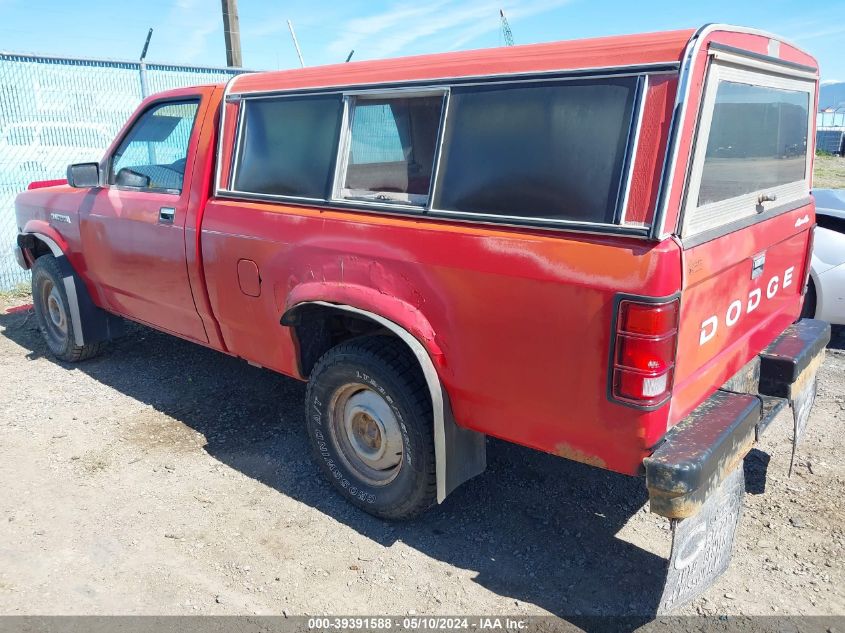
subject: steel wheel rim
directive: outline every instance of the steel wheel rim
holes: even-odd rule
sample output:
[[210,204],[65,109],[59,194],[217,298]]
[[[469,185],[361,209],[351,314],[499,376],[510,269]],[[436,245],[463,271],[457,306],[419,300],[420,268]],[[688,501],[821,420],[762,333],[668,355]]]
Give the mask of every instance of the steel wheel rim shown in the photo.
[[43,283],[41,290],[41,302],[43,307],[44,317],[44,322],[49,334],[58,341],[62,341],[67,337],[68,327],[67,313],[60,293],[58,287],[49,279]]
[[330,430],[333,441],[344,464],[361,479],[374,486],[383,486],[391,482],[398,474],[404,457],[404,446],[400,424],[393,410],[384,398],[371,388],[359,383],[352,383],[338,389],[329,405]]

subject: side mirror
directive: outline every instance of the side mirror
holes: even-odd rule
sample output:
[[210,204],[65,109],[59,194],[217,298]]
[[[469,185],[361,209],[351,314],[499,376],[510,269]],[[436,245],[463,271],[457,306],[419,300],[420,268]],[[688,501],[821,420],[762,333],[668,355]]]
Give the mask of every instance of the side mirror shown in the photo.
[[98,187],[100,183],[99,163],[91,162],[93,163],[82,163],[70,165],[67,169],[67,179],[69,186],[77,188],[83,188]]
[[139,173],[129,168],[122,168],[117,172],[115,179],[115,184],[121,186],[139,188],[149,188],[151,183],[150,177]]

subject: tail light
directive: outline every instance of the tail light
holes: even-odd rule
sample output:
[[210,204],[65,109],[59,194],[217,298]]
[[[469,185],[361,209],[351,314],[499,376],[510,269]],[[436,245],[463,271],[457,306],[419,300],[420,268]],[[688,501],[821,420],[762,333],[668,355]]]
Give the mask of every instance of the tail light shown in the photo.
[[652,303],[626,299],[619,302],[613,343],[611,396],[616,400],[637,406],[651,408],[664,403],[671,396],[677,344],[679,309],[679,299],[658,303]]

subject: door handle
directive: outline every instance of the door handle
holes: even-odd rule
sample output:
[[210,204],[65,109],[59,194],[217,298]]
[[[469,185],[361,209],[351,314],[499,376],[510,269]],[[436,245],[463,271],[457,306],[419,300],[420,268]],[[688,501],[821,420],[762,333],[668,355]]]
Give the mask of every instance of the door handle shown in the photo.
[[159,223],[164,224],[172,224],[174,220],[175,214],[175,209],[171,207],[161,207],[159,215]]

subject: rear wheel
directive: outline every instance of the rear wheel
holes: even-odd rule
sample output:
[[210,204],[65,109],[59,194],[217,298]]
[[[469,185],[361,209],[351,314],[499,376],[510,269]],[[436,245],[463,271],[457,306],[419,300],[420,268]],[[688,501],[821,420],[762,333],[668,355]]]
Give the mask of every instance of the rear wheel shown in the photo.
[[75,362],[91,358],[100,352],[102,343],[78,345],[74,335],[74,318],[70,310],[63,278],[55,258],[51,255],[44,255],[36,260],[32,268],[32,291],[34,311],[39,328],[51,353],[59,359],[68,362]]
[[431,402],[427,385],[416,360],[399,340],[386,336],[373,336],[352,340],[333,348],[320,359],[311,374],[306,397],[306,412],[309,434],[316,461],[323,473],[343,497],[367,512],[382,518],[397,519],[410,518],[429,508],[436,500],[436,483]]

